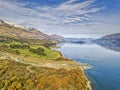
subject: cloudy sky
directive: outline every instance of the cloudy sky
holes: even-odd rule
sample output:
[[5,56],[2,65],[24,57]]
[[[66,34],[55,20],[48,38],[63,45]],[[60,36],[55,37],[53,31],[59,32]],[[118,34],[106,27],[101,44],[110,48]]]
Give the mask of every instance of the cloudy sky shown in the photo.
[[22,25],[28,27],[33,27],[38,29],[48,34],[54,34],[54,33],[65,36],[66,37],[95,37],[97,38],[107,34],[116,33],[120,32],[120,0],[0,0],[0,19],[6,21],[10,22],[14,22],[20,25]]

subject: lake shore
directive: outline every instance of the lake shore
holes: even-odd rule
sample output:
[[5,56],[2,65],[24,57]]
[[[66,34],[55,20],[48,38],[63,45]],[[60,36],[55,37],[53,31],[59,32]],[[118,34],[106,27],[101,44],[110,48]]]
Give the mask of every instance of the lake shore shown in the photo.
[[[79,65],[81,69],[83,74],[84,74],[84,76],[87,80],[87,86],[86,87],[90,88],[87,90],[92,90],[91,82],[85,74],[84,70],[87,69],[91,69],[92,67],[92,66],[86,63],[84,63],[77,62],[73,60],[70,60],[76,62],[77,63],[79,64],[77,65]],[[62,58],[63,57],[64,58],[63,54],[60,52],[59,52]],[[71,59],[67,59],[69,60]]]
[[91,82],[85,74],[84,71],[86,69],[90,69],[91,67],[92,66],[86,67],[87,66],[83,67],[85,66],[81,67],[82,72],[83,72],[85,77],[87,80],[87,86],[89,89],[87,90],[92,90]]

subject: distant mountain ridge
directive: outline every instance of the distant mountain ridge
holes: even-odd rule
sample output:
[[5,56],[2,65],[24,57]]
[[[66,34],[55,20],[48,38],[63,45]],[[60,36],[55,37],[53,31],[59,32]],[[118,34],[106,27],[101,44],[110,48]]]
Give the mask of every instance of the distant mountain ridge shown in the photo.
[[89,43],[94,39],[92,38],[65,38],[66,43],[67,42],[78,43],[78,44]]
[[38,30],[34,28],[26,28],[22,26],[15,24],[12,23],[12,24],[5,22],[1,20],[0,21],[0,36],[11,37],[9,38],[23,39],[41,39],[39,40],[43,39],[50,40],[55,40],[55,41],[63,39],[63,37],[59,35],[49,35],[45,34]]
[[27,28],[17,27],[15,26],[7,23],[3,21],[0,21],[0,36],[5,36],[13,38],[17,38],[30,39],[49,39],[50,37],[48,35],[41,32],[33,28],[31,28],[29,29],[30,28],[26,29]]
[[50,35],[53,40],[56,40],[60,42],[64,42],[65,40],[65,38],[61,36],[56,34],[51,34],[53,35]]
[[120,53],[120,33],[116,33],[116,34],[107,35],[102,37],[102,38],[94,40],[93,41],[93,42],[102,46],[102,47],[116,51],[119,51]]
[[93,42],[95,42],[102,45],[111,45],[120,46],[120,33],[116,33],[116,34],[107,35],[102,37],[102,38],[94,40]]

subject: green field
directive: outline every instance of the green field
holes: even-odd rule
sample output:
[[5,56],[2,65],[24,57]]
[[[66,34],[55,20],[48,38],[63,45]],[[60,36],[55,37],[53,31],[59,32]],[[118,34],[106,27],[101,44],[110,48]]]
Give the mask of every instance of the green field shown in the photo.
[[29,45],[26,43],[24,43],[13,41],[8,43],[6,42],[7,43],[1,42],[0,41],[0,46],[6,45],[11,49],[14,51],[17,51],[15,50],[19,51],[20,55],[28,56],[34,58],[45,59],[49,60],[47,59],[55,59],[61,57],[60,53],[54,50],[50,50],[52,49],[46,47],[43,45],[30,45],[29,44],[30,48],[36,49],[39,48],[39,47],[44,49],[44,53],[47,55],[43,56],[45,55],[40,55],[30,52],[29,49],[15,48],[10,48],[10,45]]
[[17,50],[22,54],[30,56],[34,58],[47,59],[55,59],[61,57],[59,53],[60,52],[58,52],[54,50],[52,50],[41,45],[37,46],[38,45],[32,45],[29,47],[34,48],[35,48],[35,49],[39,47],[43,48],[45,51],[44,51],[46,55],[47,56],[40,55],[34,54],[36,53],[29,52],[29,49],[15,49],[13,50]]

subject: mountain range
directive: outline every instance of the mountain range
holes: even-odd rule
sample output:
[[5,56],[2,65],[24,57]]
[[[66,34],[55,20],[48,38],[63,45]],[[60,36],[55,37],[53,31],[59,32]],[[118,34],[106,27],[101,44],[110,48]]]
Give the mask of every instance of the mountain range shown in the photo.
[[80,44],[88,43],[92,43],[90,42],[94,39],[92,38],[65,38],[65,41],[68,42]]
[[99,39],[93,40],[92,42],[102,46],[103,47],[108,48],[106,49],[110,49],[116,51],[120,51],[120,33],[114,33],[116,34],[112,34],[104,36]]
[[26,28],[22,26],[15,24],[12,23],[12,24],[5,22],[1,20],[0,21],[0,36],[12,38],[17,39],[25,39],[23,40],[28,39],[32,39],[43,40],[58,41],[60,40],[61,42],[63,39],[63,37],[59,35],[54,34],[56,35],[48,35],[34,28]]
[[99,39],[94,40],[92,41],[101,45],[108,45],[115,46],[113,45],[118,46],[120,46],[120,33],[115,33],[117,34],[112,34],[104,36]]

